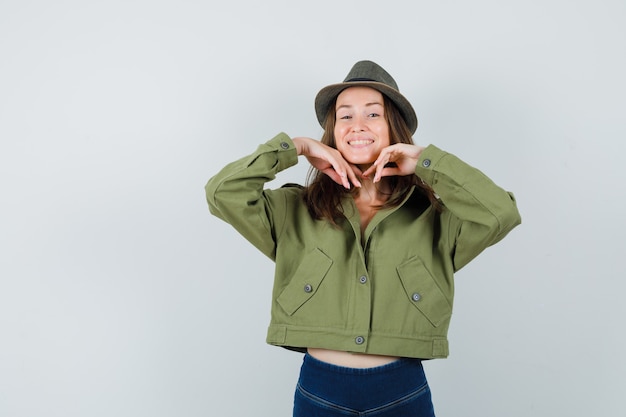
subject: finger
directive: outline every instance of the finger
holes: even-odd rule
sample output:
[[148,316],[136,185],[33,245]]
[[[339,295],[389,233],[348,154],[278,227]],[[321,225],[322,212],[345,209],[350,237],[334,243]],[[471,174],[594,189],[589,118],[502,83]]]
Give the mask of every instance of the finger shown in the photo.
[[333,164],[333,167],[341,182],[339,183],[342,185],[347,189],[351,189],[349,177],[350,174],[354,175],[351,170],[345,168],[337,163],[337,165]]
[[332,179],[332,180],[338,184],[343,186],[348,189],[350,188],[350,185],[345,175],[343,176],[337,172],[334,168],[331,167],[326,169],[322,170],[322,172]]
[[402,174],[400,170],[396,167],[385,167],[380,173],[380,178],[388,176],[401,176]]
[[341,180],[340,184],[341,184],[347,189],[351,189],[351,183],[355,185],[360,187],[360,183],[356,175],[350,165],[345,161],[341,155],[337,152],[338,156],[336,159],[334,158],[329,159],[329,161],[332,165]]
[[345,161],[342,159],[339,161],[332,161],[334,168],[341,180],[341,184],[347,189],[352,188],[350,183],[355,181],[352,180],[355,176],[353,172]]
[[340,176],[342,183],[341,183],[346,189],[350,189],[351,188],[351,184],[347,173],[345,171],[341,173]]
[[378,166],[381,161],[383,157],[382,152],[369,168],[365,170],[362,174],[362,177],[367,178],[378,169]]
[[349,166],[354,173],[357,177],[361,177],[363,176],[363,172],[361,170],[358,166],[353,164],[349,164]]
[[361,173],[361,177],[367,178],[376,168],[377,167],[373,164],[365,171]]
[[382,173],[385,168],[385,166],[389,161],[390,158],[388,154],[382,155],[379,158],[375,163],[375,175],[373,181],[375,183],[379,182],[382,176]]
[[361,187],[361,183],[359,179],[360,176],[362,176],[362,171],[356,166],[350,163],[348,171],[348,176],[350,180],[351,183],[358,187]]
[[330,154],[317,157],[327,162],[328,166],[321,170],[324,174],[328,175],[333,181],[343,186],[348,189],[350,188],[350,183],[349,183],[346,171],[347,171],[342,165],[342,160],[339,160]]

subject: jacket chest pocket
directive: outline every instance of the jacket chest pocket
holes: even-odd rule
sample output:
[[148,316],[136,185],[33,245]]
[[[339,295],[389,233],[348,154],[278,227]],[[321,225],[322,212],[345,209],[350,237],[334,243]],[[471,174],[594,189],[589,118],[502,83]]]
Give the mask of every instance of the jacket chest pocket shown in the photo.
[[278,297],[277,302],[286,313],[291,316],[304,304],[315,295],[331,266],[333,261],[318,249],[306,254],[291,280]]
[[440,325],[443,321],[450,317],[452,312],[452,306],[439,287],[430,273],[419,258],[413,258],[397,267],[397,272],[410,303],[425,316],[432,325],[436,327]]

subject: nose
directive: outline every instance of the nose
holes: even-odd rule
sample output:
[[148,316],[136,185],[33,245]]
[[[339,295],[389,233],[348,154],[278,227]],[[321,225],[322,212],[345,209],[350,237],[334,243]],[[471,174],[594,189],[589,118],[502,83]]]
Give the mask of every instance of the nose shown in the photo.
[[353,123],[352,126],[351,131],[356,132],[361,132],[365,130],[364,128],[365,126],[364,121],[361,116],[357,116],[352,118]]

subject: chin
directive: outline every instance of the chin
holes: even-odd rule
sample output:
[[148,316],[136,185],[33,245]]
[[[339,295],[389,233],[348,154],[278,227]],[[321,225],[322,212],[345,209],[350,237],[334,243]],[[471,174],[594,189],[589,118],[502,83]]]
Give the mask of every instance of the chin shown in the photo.
[[359,156],[351,155],[344,155],[344,159],[346,159],[346,161],[355,165],[370,164],[372,164],[377,158],[377,156],[369,156],[357,155]]
[[353,165],[361,167],[368,167],[372,165],[374,161],[375,160],[368,160],[357,159],[353,160],[347,160],[347,162]]

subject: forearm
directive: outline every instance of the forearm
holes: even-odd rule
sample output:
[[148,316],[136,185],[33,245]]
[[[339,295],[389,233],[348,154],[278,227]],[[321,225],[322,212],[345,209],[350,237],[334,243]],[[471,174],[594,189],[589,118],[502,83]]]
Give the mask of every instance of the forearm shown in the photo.
[[270,257],[273,250],[273,245],[275,205],[280,202],[271,200],[264,191],[265,184],[275,178],[277,173],[297,163],[296,149],[290,138],[282,132],[269,141],[259,146],[255,152],[227,165],[208,181],[205,187],[207,202],[211,213],[230,224],[252,243]]
[[421,154],[416,169],[416,174],[432,187],[452,216],[450,232],[455,236],[450,236],[450,240],[456,243],[456,263],[459,268],[485,248],[501,240],[508,232],[521,223],[521,218],[513,194],[500,187],[479,170],[467,164],[455,156],[430,144]]

